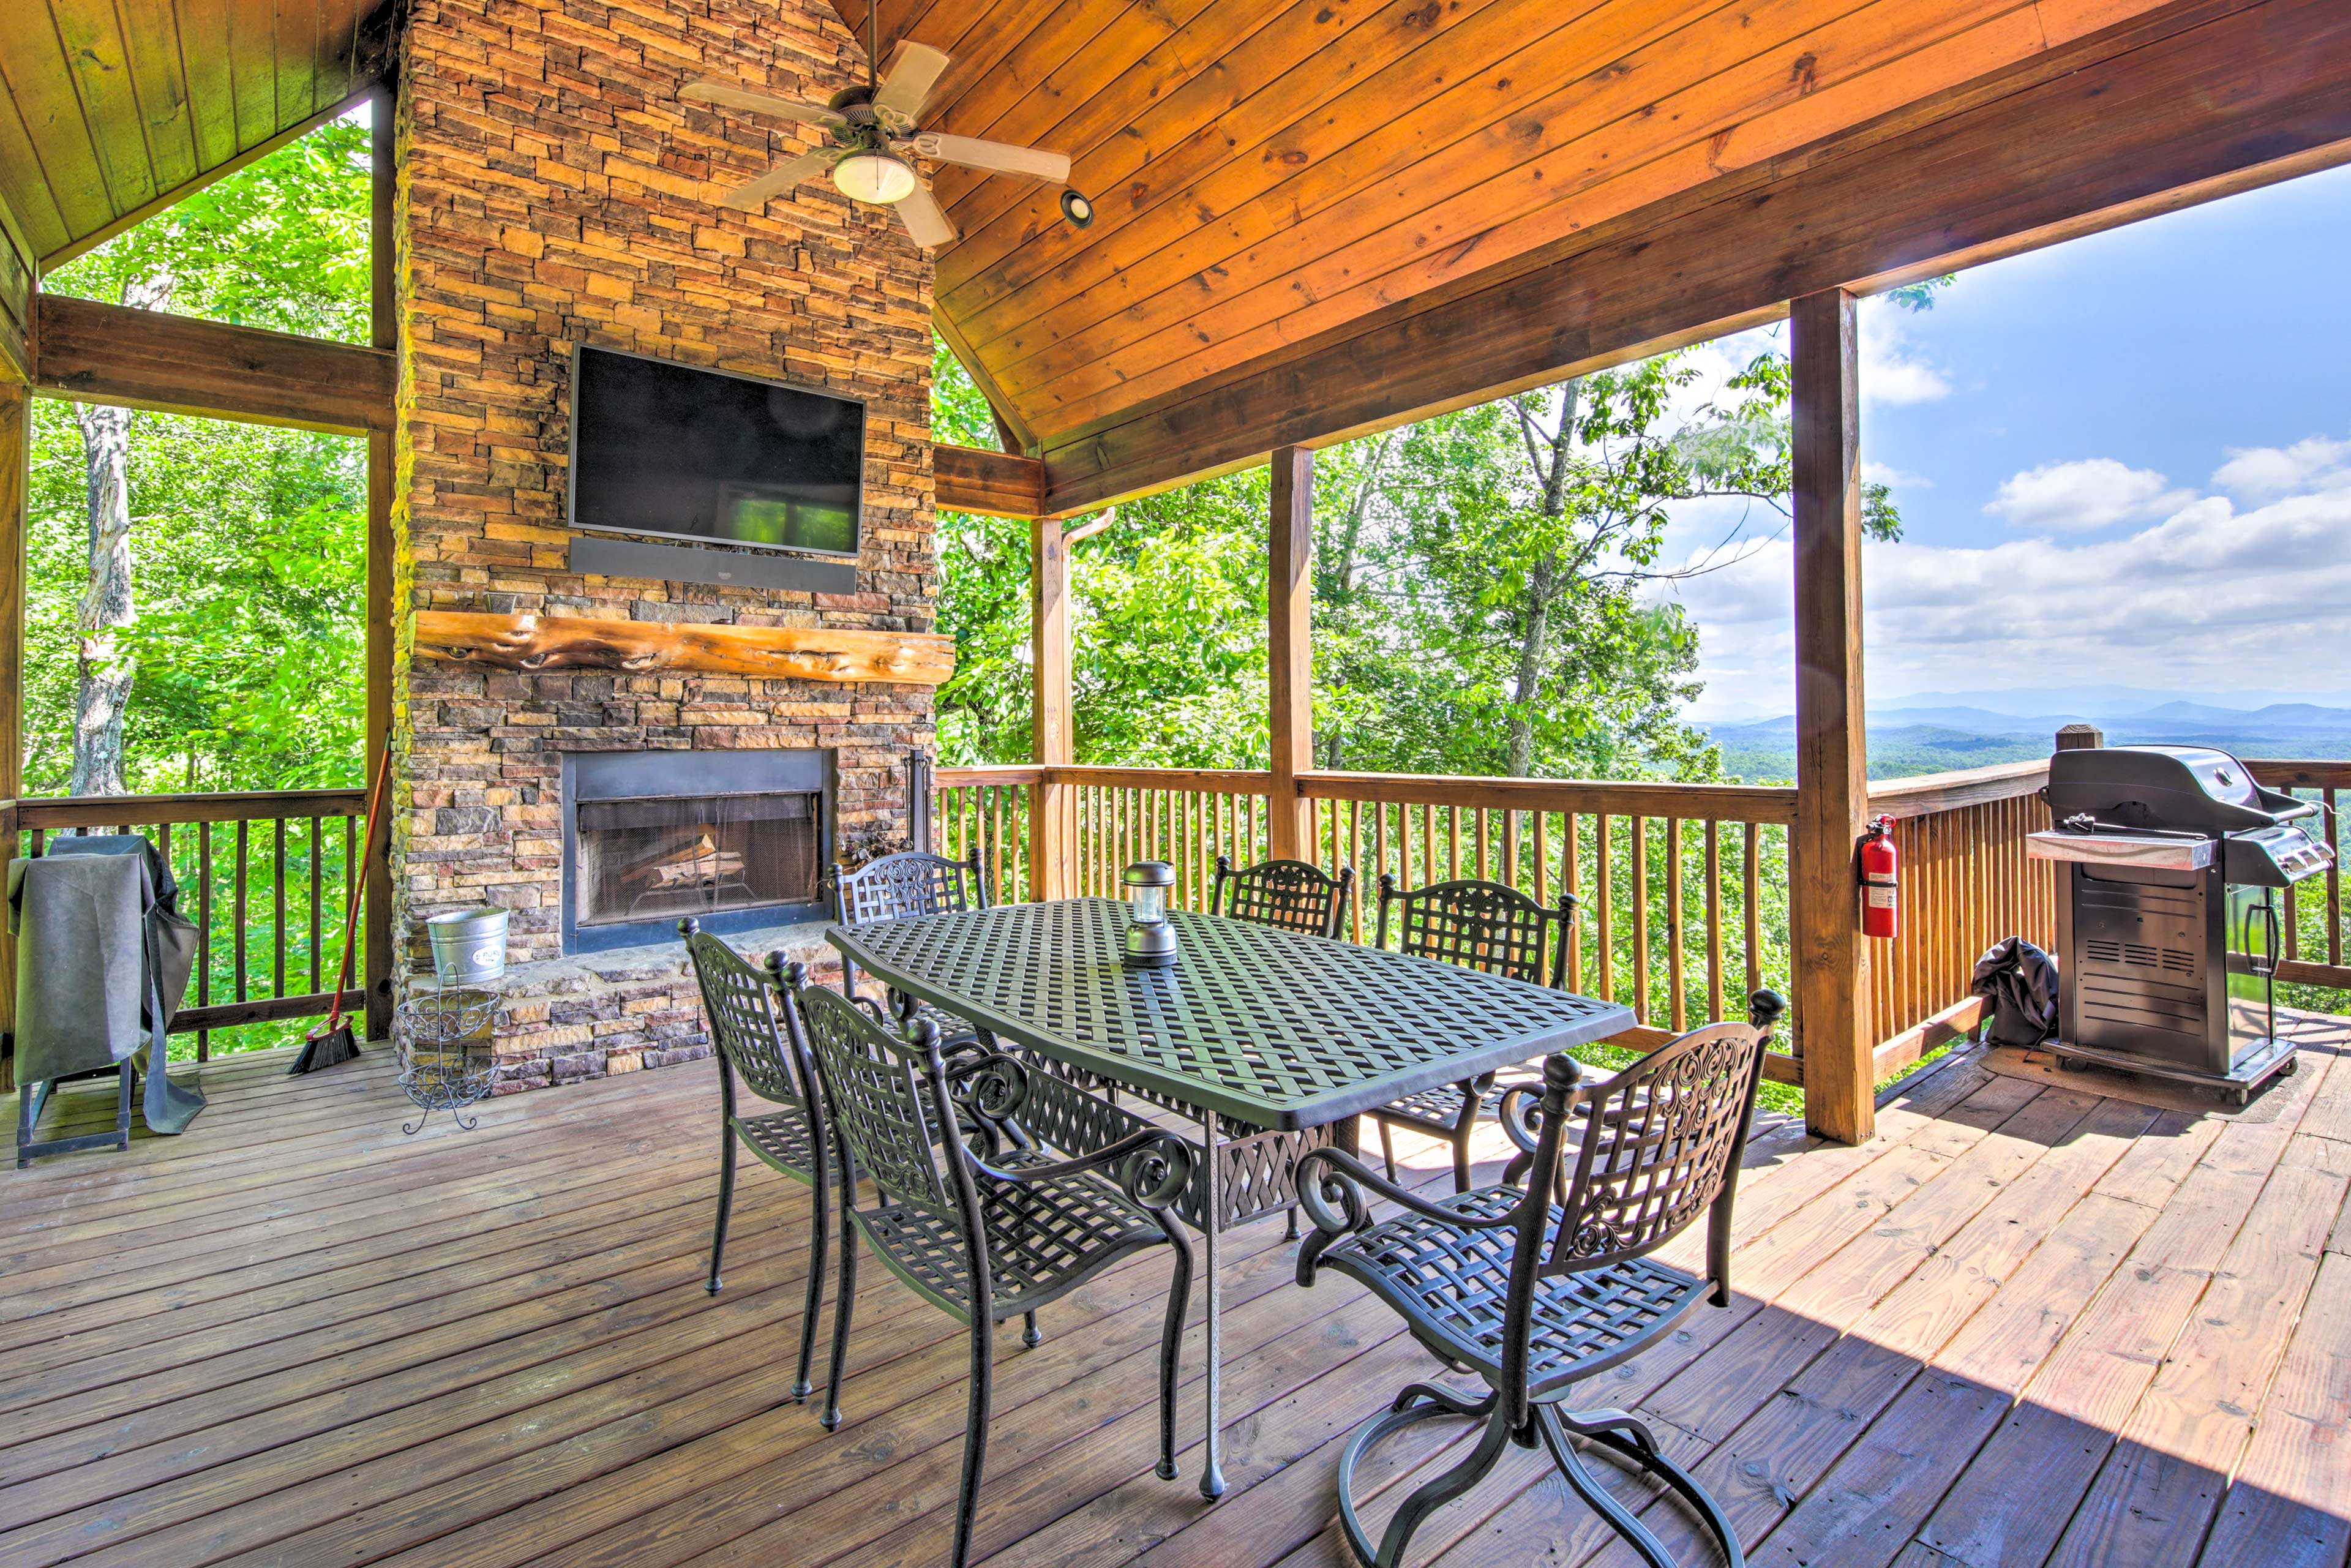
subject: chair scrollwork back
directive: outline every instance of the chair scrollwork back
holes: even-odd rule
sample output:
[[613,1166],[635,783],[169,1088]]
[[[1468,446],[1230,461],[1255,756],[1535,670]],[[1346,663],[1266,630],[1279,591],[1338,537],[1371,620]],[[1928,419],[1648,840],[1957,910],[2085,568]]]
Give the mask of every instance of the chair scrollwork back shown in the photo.
[[1400,951],[1559,989],[1565,982],[1566,946],[1576,901],[1565,893],[1548,907],[1507,884],[1475,880],[1447,882],[1402,892],[1391,873],[1379,878],[1378,943],[1387,946],[1391,908],[1397,915],[1396,948]]
[[775,977],[779,987],[789,987],[799,1006],[787,1009],[787,1022],[796,1032],[805,1024],[808,1045],[824,1090],[833,1126],[850,1161],[848,1181],[862,1174],[899,1199],[924,1203],[935,1212],[954,1213],[955,1198],[940,1163],[941,1138],[931,1091],[919,1059],[846,998],[825,988],[806,985],[800,977],[781,967]]
[[1236,871],[1228,855],[1219,854],[1216,861],[1211,912],[1259,925],[1326,937],[1336,937],[1345,925],[1355,876],[1353,867],[1342,867],[1335,878],[1307,862],[1290,859],[1270,860]]
[[690,919],[682,925],[717,1051],[762,1100],[799,1106],[809,1099],[801,1065],[789,1047],[789,1036],[778,1012],[778,998],[766,976],[719,938],[704,932]]

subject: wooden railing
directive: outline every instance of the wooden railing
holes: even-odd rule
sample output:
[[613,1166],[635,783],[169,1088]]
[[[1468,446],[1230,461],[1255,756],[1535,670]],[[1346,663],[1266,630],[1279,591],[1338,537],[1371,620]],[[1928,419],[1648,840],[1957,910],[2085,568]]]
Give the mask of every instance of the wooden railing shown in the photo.
[[1053,770],[1067,791],[1073,831],[1072,895],[1122,895],[1121,875],[1125,866],[1144,860],[1165,861],[1176,871],[1174,903],[1178,907],[1206,911],[1212,898],[1215,861],[1221,852],[1241,866],[1266,857],[1269,773],[1248,770],[1129,768],[1071,767]]
[[2285,983],[2351,989],[2351,966],[2346,963],[2346,935],[2342,894],[2341,860],[2346,844],[2336,809],[2338,791],[2351,787],[2351,762],[2249,759],[2246,764],[2259,783],[2317,802],[2323,809],[2321,819],[2303,823],[2316,836],[2327,839],[2335,850],[2335,863],[2323,875],[2288,890],[2285,896],[2284,952],[2277,977]]
[[1043,770],[1038,768],[992,767],[936,769],[933,785],[934,850],[959,860],[978,852],[991,904],[1028,899],[1032,851],[1031,817]]
[[[198,1060],[210,1056],[213,1031],[242,1025],[322,1015],[332,1006],[344,915],[360,894],[354,876],[365,806],[364,790],[340,789],[208,794],[26,799],[14,803],[14,820],[26,855],[41,854],[48,839],[60,833],[138,832],[160,847],[181,886],[179,911],[198,926],[199,954],[185,1002],[172,1020],[172,1032],[195,1034]],[[346,1009],[359,1007],[363,993],[356,988],[343,993]]]
[[2047,809],[2038,796],[2049,775],[2045,760],[1882,782],[1870,790],[1871,810],[1896,818],[1894,835],[1900,856],[1900,935],[1893,940],[1868,944],[1876,1074],[1881,1079],[1955,1039],[1977,1021],[1978,1010],[1970,994],[1974,962],[1985,950],[2011,934],[2053,950],[2056,939],[2057,884],[2051,863],[2026,858],[2026,835],[2050,826]]

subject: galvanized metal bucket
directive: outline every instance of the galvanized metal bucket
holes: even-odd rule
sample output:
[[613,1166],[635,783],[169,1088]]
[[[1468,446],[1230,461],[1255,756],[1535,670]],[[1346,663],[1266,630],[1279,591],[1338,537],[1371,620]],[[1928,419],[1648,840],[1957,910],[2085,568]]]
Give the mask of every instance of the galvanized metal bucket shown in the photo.
[[431,915],[424,922],[437,983],[444,987],[479,987],[502,977],[506,968],[506,948],[509,912],[499,906],[482,905]]

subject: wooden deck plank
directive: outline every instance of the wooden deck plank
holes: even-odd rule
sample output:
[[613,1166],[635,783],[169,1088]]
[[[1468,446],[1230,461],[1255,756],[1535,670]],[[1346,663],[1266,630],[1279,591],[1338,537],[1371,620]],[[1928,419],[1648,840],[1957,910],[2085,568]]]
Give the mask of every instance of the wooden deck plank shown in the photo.
[[2332,1251],[2323,1258],[2290,1346],[2210,1540],[2198,1561],[2199,1568],[2339,1568],[2351,1552],[2351,1259]]

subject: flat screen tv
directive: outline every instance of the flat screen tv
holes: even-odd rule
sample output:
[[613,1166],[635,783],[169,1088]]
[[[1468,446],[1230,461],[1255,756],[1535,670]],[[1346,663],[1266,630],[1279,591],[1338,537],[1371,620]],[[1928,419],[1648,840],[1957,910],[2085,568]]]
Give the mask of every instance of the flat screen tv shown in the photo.
[[854,558],[859,547],[865,411],[862,402],[786,384],[581,346],[575,350],[569,513],[572,528]]

